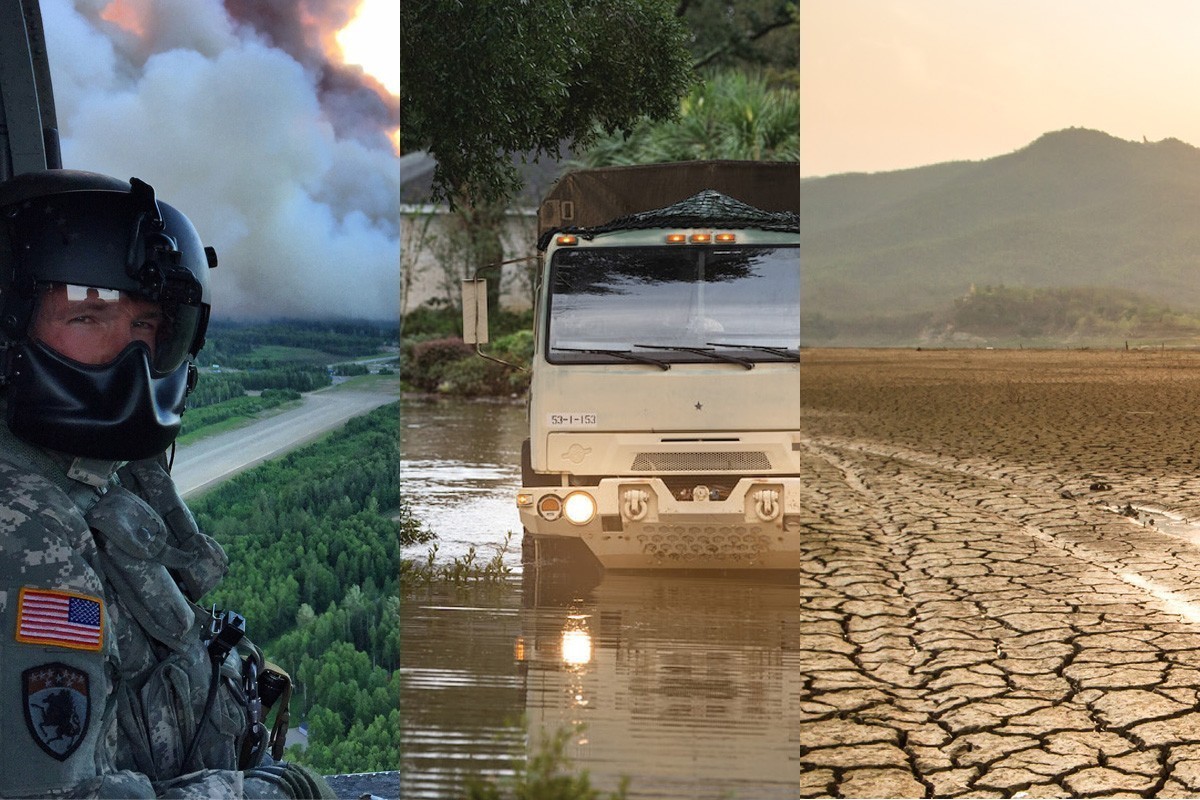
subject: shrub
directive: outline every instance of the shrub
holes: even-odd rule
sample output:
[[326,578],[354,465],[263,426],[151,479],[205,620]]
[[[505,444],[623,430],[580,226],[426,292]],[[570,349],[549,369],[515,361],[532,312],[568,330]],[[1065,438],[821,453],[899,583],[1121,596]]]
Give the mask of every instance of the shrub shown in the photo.
[[403,338],[418,336],[431,336],[443,338],[457,335],[460,331],[461,323],[461,314],[455,307],[444,305],[445,301],[428,301],[427,303],[404,314],[401,321]]
[[[403,381],[418,391],[441,392],[464,396],[502,396],[525,393],[529,384],[529,373],[478,356],[473,348],[457,338],[404,341],[400,363],[400,374]],[[527,367],[531,361],[533,349],[533,333],[528,330],[521,330],[498,338],[484,349],[489,355],[519,367]]]
[[533,322],[533,312],[531,308],[519,311],[514,311],[507,309],[501,309],[493,315],[489,325],[492,338],[498,340],[510,334],[524,332],[531,333]]
[[[461,330],[461,311],[458,307],[448,304],[443,300],[434,300],[405,313],[402,319],[402,338],[406,340],[428,338],[445,338],[458,335]],[[533,320],[532,308],[518,311],[503,308],[492,312],[489,323],[491,338],[498,339],[511,333],[531,329]]]
[[508,382],[509,367],[473,355],[471,358],[461,360],[448,365],[443,374],[444,380],[444,390],[452,394],[463,396],[489,396],[509,393]]
[[474,356],[474,350],[459,338],[454,337],[418,342],[412,348],[411,358],[406,361],[405,370],[408,381],[418,388],[427,391],[437,391],[444,379],[447,369],[455,362]]
[[497,338],[494,344],[495,349],[499,356],[522,366],[528,366],[531,362],[533,354],[533,333],[529,330],[520,330],[505,336]]

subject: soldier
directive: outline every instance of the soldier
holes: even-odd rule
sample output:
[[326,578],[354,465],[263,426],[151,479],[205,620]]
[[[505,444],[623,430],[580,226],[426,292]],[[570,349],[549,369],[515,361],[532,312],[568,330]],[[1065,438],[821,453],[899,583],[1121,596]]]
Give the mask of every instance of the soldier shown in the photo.
[[19,175],[0,186],[0,591],[0,795],[98,797],[333,797],[323,779],[296,765],[272,763],[265,750],[257,677],[262,655],[239,640],[244,624],[236,614],[209,615],[195,603],[224,576],[228,562],[220,545],[199,531],[170,480],[164,451],[172,446],[196,372],[192,362],[203,344],[209,310],[208,270],[217,262],[185,216],[156,198],[150,185],[85,172],[55,170]]

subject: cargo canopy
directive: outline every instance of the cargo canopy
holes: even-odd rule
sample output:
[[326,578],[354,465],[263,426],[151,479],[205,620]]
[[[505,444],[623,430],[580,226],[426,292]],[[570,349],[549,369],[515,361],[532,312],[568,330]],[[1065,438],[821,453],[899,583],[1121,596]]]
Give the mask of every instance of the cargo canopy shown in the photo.
[[762,211],[799,213],[799,165],[795,162],[722,161],[683,162],[579,170],[564,175],[549,192],[539,208],[539,241],[550,231],[562,228],[592,228],[629,215],[667,207],[707,190],[713,190]]

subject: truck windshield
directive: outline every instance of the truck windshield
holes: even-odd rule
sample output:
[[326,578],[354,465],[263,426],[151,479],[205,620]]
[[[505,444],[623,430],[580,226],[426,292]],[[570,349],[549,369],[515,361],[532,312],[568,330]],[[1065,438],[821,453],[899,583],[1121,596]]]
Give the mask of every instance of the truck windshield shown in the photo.
[[548,360],[559,363],[571,363],[622,360],[614,353],[631,352],[667,362],[713,362],[713,352],[753,361],[797,360],[800,334],[800,270],[798,245],[714,247],[601,247],[557,250],[551,264],[551,294],[549,303]]

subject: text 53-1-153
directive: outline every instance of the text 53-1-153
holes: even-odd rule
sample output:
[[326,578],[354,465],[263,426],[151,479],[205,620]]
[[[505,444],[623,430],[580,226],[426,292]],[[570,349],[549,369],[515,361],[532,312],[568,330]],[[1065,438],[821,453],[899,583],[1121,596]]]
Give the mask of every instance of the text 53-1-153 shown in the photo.
[[596,413],[582,412],[584,413],[552,413],[548,415],[548,421],[550,426],[555,427],[589,427],[598,425],[598,418]]

